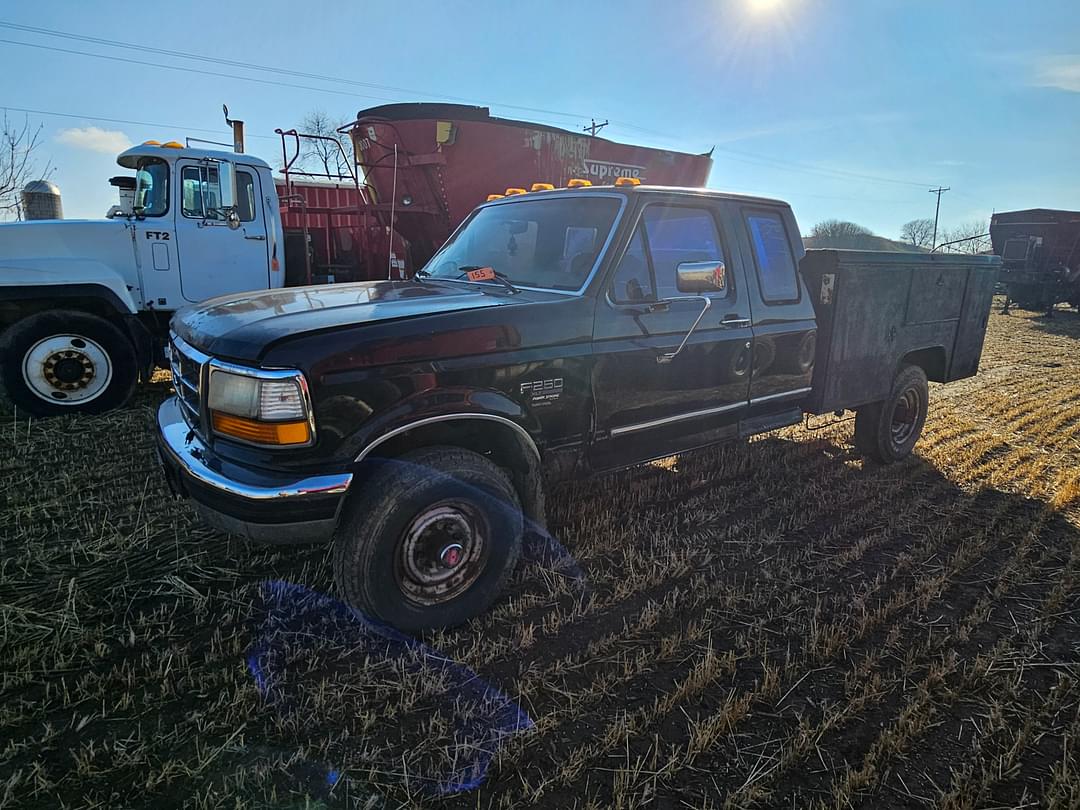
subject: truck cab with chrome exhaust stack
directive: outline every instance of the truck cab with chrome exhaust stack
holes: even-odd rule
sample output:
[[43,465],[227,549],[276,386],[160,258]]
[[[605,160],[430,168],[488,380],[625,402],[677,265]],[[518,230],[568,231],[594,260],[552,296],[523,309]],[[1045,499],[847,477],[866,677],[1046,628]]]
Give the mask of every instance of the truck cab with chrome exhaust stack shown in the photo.
[[855,411],[855,442],[861,453],[886,464],[910,455],[925,423],[930,381],[945,383],[976,374],[999,260],[995,257],[823,250],[804,252],[793,212],[783,201],[702,190],[642,186],[627,177],[614,185],[497,194],[474,210],[415,278],[225,296],[179,312],[172,320],[171,358],[176,394],[158,413],[158,443],[166,477],[177,496],[190,498],[208,524],[261,541],[329,541],[337,585],[351,604],[406,631],[458,624],[485,610],[497,598],[519,557],[523,535],[544,525],[544,492],[552,484],[796,424],[807,415]]
[[162,355],[170,314],[187,304],[242,290],[277,288],[284,284],[280,256],[281,221],[271,170],[266,162],[247,154],[191,148],[179,143],[149,141],[120,153],[116,163],[134,174],[110,180],[118,189],[120,201],[100,220],[44,220],[0,224],[0,373],[7,393],[19,408],[37,415],[106,411],[126,401],[140,373],[145,377]]

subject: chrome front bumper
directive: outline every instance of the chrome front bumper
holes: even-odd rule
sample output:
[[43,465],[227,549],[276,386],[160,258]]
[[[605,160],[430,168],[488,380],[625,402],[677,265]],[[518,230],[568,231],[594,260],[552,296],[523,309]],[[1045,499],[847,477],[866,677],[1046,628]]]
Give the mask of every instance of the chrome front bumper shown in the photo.
[[298,478],[244,467],[220,458],[195,433],[184,419],[178,399],[171,396],[158,409],[158,442],[159,454],[170,489],[179,497],[190,498],[206,522],[225,531],[265,542],[314,542],[329,539],[336,524],[341,504],[353,478],[350,472]]

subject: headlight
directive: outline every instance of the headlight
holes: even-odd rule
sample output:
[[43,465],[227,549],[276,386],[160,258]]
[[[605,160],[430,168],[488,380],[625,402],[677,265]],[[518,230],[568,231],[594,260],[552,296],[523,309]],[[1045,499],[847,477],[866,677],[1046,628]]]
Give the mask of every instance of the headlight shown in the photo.
[[313,439],[305,381],[301,372],[285,371],[254,371],[250,374],[236,373],[218,368],[211,368],[209,379],[208,402],[212,427],[215,433],[255,444],[271,446],[293,446],[310,444]]

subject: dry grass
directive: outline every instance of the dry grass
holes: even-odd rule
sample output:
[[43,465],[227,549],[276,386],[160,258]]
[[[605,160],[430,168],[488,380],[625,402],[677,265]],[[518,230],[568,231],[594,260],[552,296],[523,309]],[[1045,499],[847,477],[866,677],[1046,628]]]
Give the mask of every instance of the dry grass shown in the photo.
[[[6,413],[0,425],[0,650],[0,807],[615,807],[1080,807],[1080,319],[1064,312],[1052,323],[1018,312],[992,318],[980,376],[933,392],[931,414],[916,457],[889,469],[864,465],[849,449],[850,423],[811,433],[795,428],[756,441],[678,457],[559,491],[550,500],[552,530],[583,571],[535,558],[519,570],[511,595],[468,627],[425,637],[426,648],[384,636],[337,614],[317,599],[285,609],[266,600],[261,583],[281,579],[327,594],[331,587],[322,549],[254,547],[201,528],[185,505],[168,500],[153,458],[150,419],[169,382],[160,378],[126,411],[100,417],[31,421]],[[489,732],[514,726],[504,702],[476,685],[494,685],[521,705],[535,725],[510,735]],[[486,782],[457,796],[436,796],[445,783],[478,776],[490,758]],[[273,682],[258,684],[248,664],[252,650]]]

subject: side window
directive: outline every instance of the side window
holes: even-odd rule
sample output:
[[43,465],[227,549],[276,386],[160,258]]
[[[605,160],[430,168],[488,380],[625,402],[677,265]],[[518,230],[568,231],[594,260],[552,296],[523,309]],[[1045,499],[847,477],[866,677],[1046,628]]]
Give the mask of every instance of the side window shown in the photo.
[[612,296],[617,303],[629,303],[655,299],[655,293],[648,261],[645,252],[643,226],[639,224],[616,270],[613,283]]
[[753,248],[762,297],[766,304],[798,301],[799,290],[794,257],[781,216],[774,212],[752,212],[745,215]]
[[256,219],[256,187],[254,175],[250,172],[243,170],[237,170],[236,175],[237,195],[236,210],[241,222],[250,222]]
[[643,220],[656,281],[656,294],[658,298],[675,297],[686,294],[679,291],[676,282],[676,267],[683,262],[710,261],[725,262],[714,217],[708,209],[663,205],[652,205],[645,209]]
[[183,216],[190,218],[207,219],[221,219],[220,204],[220,183],[218,169],[213,166],[184,166],[181,175],[181,208]]

